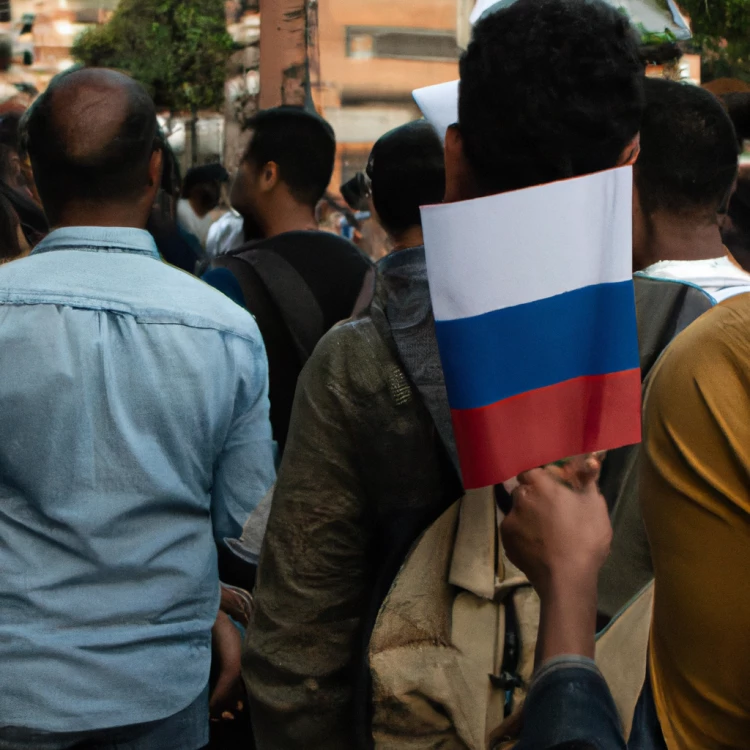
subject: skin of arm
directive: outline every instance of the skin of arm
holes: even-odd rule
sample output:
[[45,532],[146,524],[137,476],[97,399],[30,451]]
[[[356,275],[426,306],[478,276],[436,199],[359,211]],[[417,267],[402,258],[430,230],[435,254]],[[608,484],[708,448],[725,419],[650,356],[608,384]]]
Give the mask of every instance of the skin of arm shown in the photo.
[[606,504],[597,487],[600,461],[593,457],[581,457],[572,482],[569,478],[564,482],[545,469],[536,469],[520,476],[518,485],[513,494],[513,508],[502,524],[503,542],[510,560],[524,571],[540,596],[541,614],[539,637],[537,647],[537,666],[559,655],[578,655],[594,658],[595,645],[597,580],[599,569],[608,555],[612,534]]
[[596,487],[601,462],[597,457],[585,456],[574,459],[565,466],[563,476],[558,470],[538,469],[518,477],[519,483],[513,494],[514,503],[502,526],[503,542],[509,557],[528,577],[541,598],[541,616],[537,650],[537,673],[524,706],[523,723],[518,750],[624,750],[625,743],[620,730],[620,718],[606,683],[594,664],[598,573],[608,554],[612,535],[606,503]]

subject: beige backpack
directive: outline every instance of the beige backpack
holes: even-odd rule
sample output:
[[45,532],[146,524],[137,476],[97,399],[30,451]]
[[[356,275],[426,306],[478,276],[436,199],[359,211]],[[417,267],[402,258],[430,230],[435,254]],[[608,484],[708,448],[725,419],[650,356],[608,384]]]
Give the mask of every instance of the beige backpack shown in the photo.
[[[507,697],[511,694],[510,709],[521,704],[532,676],[539,615],[539,599],[526,579],[504,556],[499,538],[497,509],[492,488],[471,492],[448,509],[414,545],[380,610],[370,642],[369,659],[373,681],[373,736],[378,749],[425,750],[438,747],[442,750],[486,750],[493,730],[504,721]],[[502,674],[508,666],[509,655],[513,674]]]
[[[373,738],[377,750],[484,750],[511,747],[521,728],[521,708],[533,671],[539,616],[539,599],[525,578],[504,555],[498,528],[500,520],[492,488],[469,492],[449,509],[415,543],[382,606],[372,634],[368,653],[373,685]],[[602,635],[597,646],[597,662],[609,683],[628,734],[634,709],[645,677],[646,654],[654,586],[649,586]]]

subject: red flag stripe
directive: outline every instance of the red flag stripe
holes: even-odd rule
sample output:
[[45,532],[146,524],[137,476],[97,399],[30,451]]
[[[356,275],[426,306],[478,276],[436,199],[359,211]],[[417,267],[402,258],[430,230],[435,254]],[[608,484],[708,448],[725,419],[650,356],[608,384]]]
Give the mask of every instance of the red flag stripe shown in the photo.
[[638,443],[641,439],[641,374],[639,368],[600,376],[582,377],[521,394],[482,408],[452,411],[455,436],[460,458],[465,488],[469,489],[483,487],[502,482],[522,472],[567,457]]

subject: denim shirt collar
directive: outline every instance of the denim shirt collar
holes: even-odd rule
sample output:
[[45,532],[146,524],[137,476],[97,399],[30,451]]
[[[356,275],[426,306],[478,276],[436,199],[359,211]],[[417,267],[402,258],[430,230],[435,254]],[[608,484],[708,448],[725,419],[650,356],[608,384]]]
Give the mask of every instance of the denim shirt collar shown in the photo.
[[57,229],[49,233],[33,250],[32,255],[57,250],[74,250],[96,252],[131,253],[149,256],[155,259],[161,259],[158,250],[151,234],[145,230],[126,227],[78,226]]

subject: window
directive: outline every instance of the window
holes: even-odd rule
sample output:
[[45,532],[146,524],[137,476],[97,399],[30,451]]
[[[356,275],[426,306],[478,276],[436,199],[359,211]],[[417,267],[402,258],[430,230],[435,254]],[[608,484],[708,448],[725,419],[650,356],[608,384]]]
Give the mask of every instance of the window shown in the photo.
[[0,22],[7,23],[11,21],[11,5],[10,0],[0,0]]
[[408,28],[366,27],[346,27],[347,56],[357,59],[367,59],[380,58],[449,61],[457,60],[460,54],[454,33],[450,31],[438,31]]

